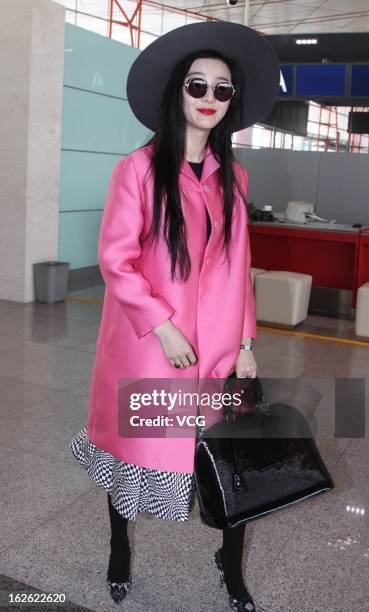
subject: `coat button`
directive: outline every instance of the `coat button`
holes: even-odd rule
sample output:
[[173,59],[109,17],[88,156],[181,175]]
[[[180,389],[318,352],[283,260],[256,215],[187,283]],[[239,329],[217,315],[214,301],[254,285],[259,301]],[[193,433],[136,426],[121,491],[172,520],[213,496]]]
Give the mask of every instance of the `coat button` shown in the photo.
[[209,192],[210,190],[211,189],[207,186],[204,186],[204,190],[205,192]]
[[219,225],[218,221],[215,221],[214,223],[214,227],[218,227]]
[[211,261],[210,258],[207,258],[206,260],[206,264],[209,265]]
[[207,298],[203,297],[201,297],[201,303],[207,303]]

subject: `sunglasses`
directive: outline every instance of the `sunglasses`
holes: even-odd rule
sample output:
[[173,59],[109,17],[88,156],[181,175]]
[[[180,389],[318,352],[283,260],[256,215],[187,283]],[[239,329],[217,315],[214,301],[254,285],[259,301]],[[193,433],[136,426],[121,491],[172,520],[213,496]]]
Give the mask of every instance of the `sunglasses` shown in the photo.
[[[194,98],[201,98],[205,96],[207,92],[209,86],[205,80],[198,77],[194,77],[185,82],[184,85],[188,94],[189,95]],[[232,83],[228,81],[223,81],[218,83],[213,89],[214,93],[214,97],[221,102],[225,102],[231,100],[236,91],[236,90]]]

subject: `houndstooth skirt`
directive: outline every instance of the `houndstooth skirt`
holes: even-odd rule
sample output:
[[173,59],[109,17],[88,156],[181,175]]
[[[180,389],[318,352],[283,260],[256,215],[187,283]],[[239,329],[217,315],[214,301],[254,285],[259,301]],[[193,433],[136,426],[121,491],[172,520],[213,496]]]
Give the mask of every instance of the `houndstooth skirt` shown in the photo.
[[195,503],[195,487],[193,474],[178,472],[159,471],[127,463],[96,447],[89,439],[86,427],[73,436],[70,447],[72,453],[96,484],[102,487],[111,495],[112,504],[123,517],[133,520],[137,519],[137,513],[146,511],[160,518],[177,521],[187,521]]

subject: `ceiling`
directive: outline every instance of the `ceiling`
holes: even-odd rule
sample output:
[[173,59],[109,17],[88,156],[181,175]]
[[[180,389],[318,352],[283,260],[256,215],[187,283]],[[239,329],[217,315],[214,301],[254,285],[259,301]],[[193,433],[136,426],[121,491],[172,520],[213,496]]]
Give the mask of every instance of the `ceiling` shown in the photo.
[[343,33],[321,33],[316,36],[319,44],[313,45],[301,45],[296,44],[296,39],[301,35],[287,34],[268,34],[265,36],[271,43],[275,49],[281,62],[301,62],[305,63],[326,61],[327,62],[369,62],[369,32]]
[[[263,33],[271,34],[292,33],[347,32],[369,32],[369,0],[272,0],[268,1],[258,0],[250,0],[250,18],[249,25]],[[244,23],[245,1],[239,0],[235,6],[229,6],[225,0],[156,0],[152,5],[163,5],[167,7],[179,8],[199,14],[223,20]],[[149,3],[145,3],[145,12],[149,9]]]

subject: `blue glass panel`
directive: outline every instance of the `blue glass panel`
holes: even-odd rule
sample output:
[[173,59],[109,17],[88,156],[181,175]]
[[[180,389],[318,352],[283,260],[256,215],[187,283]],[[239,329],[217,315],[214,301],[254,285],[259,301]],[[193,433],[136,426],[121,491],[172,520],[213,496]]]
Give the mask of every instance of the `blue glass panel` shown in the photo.
[[70,262],[70,269],[73,269],[97,265],[97,248],[99,229],[101,221],[102,211],[85,212],[61,212],[59,216],[59,251],[58,256],[59,260]]
[[117,155],[107,155],[88,153],[77,151],[62,151],[60,173],[60,181],[62,188],[60,194],[60,211],[74,211],[103,209],[109,183],[115,164],[125,156]]
[[369,65],[352,65],[351,95],[356,96],[369,96]]
[[293,96],[293,65],[280,65],[282,75],[280,91],[279,96]]
[[136,48],[76,26],[66,23],[65,28],[65,52],[64,75],[64,84],[100,93],[126,98],[126,82],[129,70],[132,64],[141,51]]
[[320,65],[313,64],[311,65],[297,65],[296,72],[296,96],[316,96],[320,95],[343,96],[345,93],[345,64],[340,64],[328,65],[324,64]]
[[76,149],[87,151],[114,153],[121,155],[128,153],[148,140],[153,133],[137,120],[131,111],[128,102],[98,94],[72,89],[64,87],[62,130],[62,149]]
[[126,99],[126,81],[130,67],[141,51],[133,47],[70,24],[66,22],[62,130],[62,147],[60,175],[59,259],[71,262],[71,269],[97,265],[97,242],[102,213],[112,172],[117,161],[147,141],[153,134],[134,117]]

